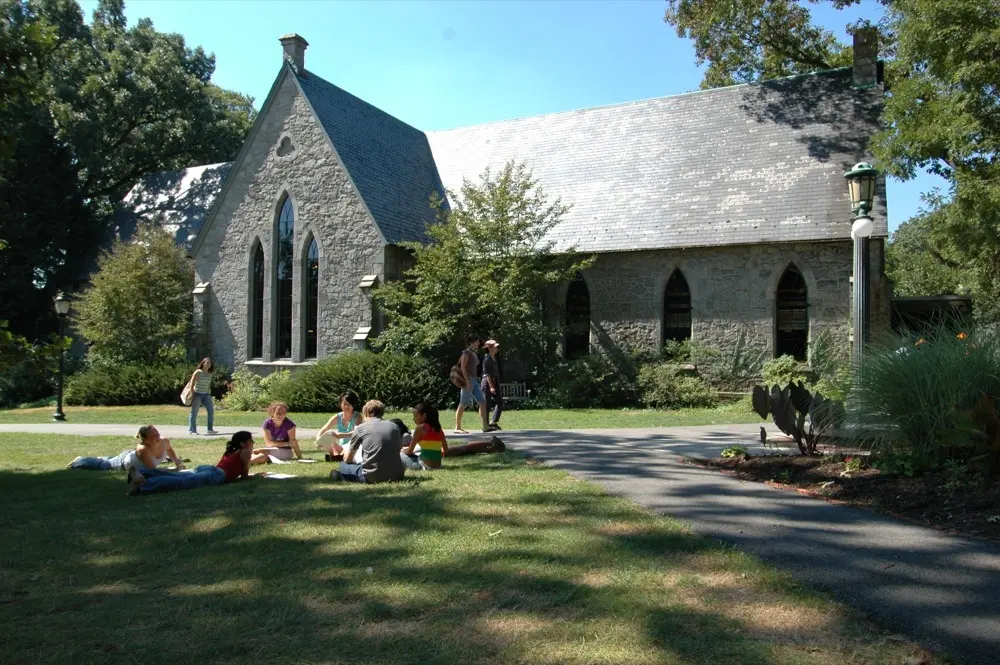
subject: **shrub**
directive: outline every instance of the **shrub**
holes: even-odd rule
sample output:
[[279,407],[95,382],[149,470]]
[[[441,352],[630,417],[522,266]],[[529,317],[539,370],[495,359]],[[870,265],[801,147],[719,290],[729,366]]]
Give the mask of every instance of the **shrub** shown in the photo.
[[243,367],[234,373],[228,392],[223,396],[220,405],[223,409],[237,411],[255,411],[264,407],[268,401],[262,384],[262,378],[247,368]]
[[825,397],[841,403],[845,402],[852,385],[852,378],[850,358],[850,346],[845,342],[837,342],[829,331],[825,330],[818,334],[814,340],[810,342],[810,363],[815,376],[814,389]]
[[725,351],[707,344],[696,342],[690,342],[690,361],[697,366],[699,374],[711,385],[718,390],[738,392],[749,390],[755,381],[759,378],[762,367],[766,359],[766,344],[748,328],[739,328],[733,343]]
[[600,354],[593,354],[575,360],[559,362],[545,371],[539,385],[538,394],[535,405],[545,408],[612,408],[630,405],[637,402],[637,387],[632,379],[609,360]]
[[321,360],[311,367],[296,373],[289,380],[275,379],[267,388],[271,398],[283,400],[295,411],[330,412],[339,410],[338,398],[344,391],[353,390],[363,402],[376,398],[392,408],[408,408],[421,401],[430,401],[440,406],[457,395],[457,391],[431,361],[411,356],[363,351],[343,353]]
[[[57,391],[60,349],[57,336],[53,336],[49,344],[39,345],[26,344],[16,361],[4,367],[0,373],[0,407],[13,407],[55,396]],[[82,363],[82,358],[67,353],[64,366],[64,376],[68,376],[78,370]],[[70,340],[66,339],[64,348],[68,348]]]
[[874,455],[883,468],[887,460],[905,460],[909,473],[937,467],[947,459],[983,462],[995,469],[1000,461],[1000,441],[995,429],[997,425],[996,400],[1000,398],[1000,349],[996,335],[984,329],[957,336],[945,326],[926,332],[916,345],[913,338],[901,338],[888,345],[875,346],[866,351],[856,399],[852,407],[857,420],[872,437]]
[[[94,365],[70,378],[66,386],[65,401],[67,405],[114,406],[160,404],[178,404],[181,391],[195,368],[189,363],[166,365],[152,365],[130,364],[121,365],[103,364]],[[224,395],[229,377],[227,368],[217,364],[213,373],[212,394],[217,397]]]
[[701,378],[688,373],[675,363],[666,362],[654,365],[648,365],[640,369],[638,383],[642,401],[649,406],[659,408],[711,407],[716,405],[715,391]]
[[797,383],[801,382],[809,384],[809,378],[806,374],[801,363],[791,356],[785,355],[768,361],[762,366],[761,373],[763,385],[770,389],[771,386],[777,385],[782,388],[791,383]]

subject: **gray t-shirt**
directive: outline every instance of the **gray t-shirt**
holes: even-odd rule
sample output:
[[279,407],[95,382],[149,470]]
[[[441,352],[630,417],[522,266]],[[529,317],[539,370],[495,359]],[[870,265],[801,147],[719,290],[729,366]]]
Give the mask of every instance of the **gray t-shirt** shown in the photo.
[[467,348],[463,352],[463,356],[469,356],[468,365],[468,375],[474,380],[477,378],[479,363],[478,355],[472,350]]
[[355,428],[349,444],[350,449],[361,449],[363,471],[367,482],[381,482],[399,480],[404,476],[405,468],[400,457],[402,443],[400,429],[393,423],[377,418],[371,418]]

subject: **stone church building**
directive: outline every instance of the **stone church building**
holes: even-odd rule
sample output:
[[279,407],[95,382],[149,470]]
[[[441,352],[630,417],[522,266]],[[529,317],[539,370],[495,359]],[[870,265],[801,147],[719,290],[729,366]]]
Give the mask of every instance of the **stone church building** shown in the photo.
[[[602,347],[658,348],[666,339],[694,338],[724,348],[742,333],[774,354],[807,358],[809,341],[825,330],[847,343],[850,328],[852,259],[851,214],[843,172],[866,157],[866,144],[877,129],[883,94],[873,43],[857,43],[855,66],[785,79],[433,132],[421,131],[337,87],[306,66],[307,41],[295,34],[282,37],[282,64],[252,130],[235,161],[154,176],[138,184],[124,201],[133,218],[155,219],[172,230],[194,257],[197,287],[194,292],[198,350],[231,367],[248,366],[263,374],[361,346],[379,333],[381,317],[371,302],[372,285],[401,278],[409,256],[397,243],[425,240],[424,229],[434,218],[428,199],[511,160],[524,161],[547,192],[572,207],[551,235],[559,249],[598,255],[594,266],[549,297],[555,325],[565,325],[563,352],[571,358]],[[871,311],[876,322],[888,318],[889,302],[882,257],[887,234],[884,179],[879,181],[874,211],[875,231],[870,241]],[[478,331],[501,338],[503,331]]]

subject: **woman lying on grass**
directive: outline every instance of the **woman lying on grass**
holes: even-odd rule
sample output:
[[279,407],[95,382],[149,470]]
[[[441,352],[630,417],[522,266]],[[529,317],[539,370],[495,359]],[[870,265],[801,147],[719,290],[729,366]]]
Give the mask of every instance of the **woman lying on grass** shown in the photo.
[[266,447],[259,449],[253,450],[250,462],[252,464],[263,464],[270,463],[271,456],[282,461],[289,461],[295,458],[302,459],[302,454],[296,436],[296,424],[287,416],[288,408],[284,402],[273,402],[268,408],[269,418],[263,422],[263,433]]
[[[415,424],[411,440],[401,452],[401,459],[408,470],[427,470],[441,468],[443,457],[454,457],[482,452],[488,453],[505,451],[505,445],[496,435],[485,441],[473,441],[465,445],[449,447],[439,419],[439,413],[435,406],[425,403],[418,403],[412,411]],[[419,446],[419,455],[416,453]]]
[[224,455],[215,466],[201,465],[191,472],[183,472],[154,469],[142,469],[132,468],[128,473],[129,496],[169,490],[190,489],[206,485],[218,485],[249,477],[248,471],[254,443],[250,431],[240,431],[235,433],[227,444]]
[[69,464],[67,468],[74,469],[101,470],[121,470],[136,467],[143,469],[153,469],[157,467],[169,458],[175,465],[176,470],[184,469],[184,465],[173,449],[169,440],[161,438],[157,429],[151,425],[141,426],[135,437],[138,441],[133,448],[126,450],[115,456],[107,457],[78,457]]

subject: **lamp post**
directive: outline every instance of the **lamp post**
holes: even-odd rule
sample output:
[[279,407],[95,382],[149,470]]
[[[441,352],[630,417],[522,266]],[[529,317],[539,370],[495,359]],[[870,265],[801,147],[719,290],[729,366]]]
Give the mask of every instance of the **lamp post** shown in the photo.
[[57,404],[56,412],[53,415],[53,420],[58,421],[65,421],[65,415],[62,408],[64,376],[64,357],[65,355],[63,346],[64,332],[64,321],[70,309],[70,302],[60,291],[54,299],[54,307],[59,319],[59,339],[60,347]]
[[865,345],[869,340],[869,272],[870,268],[869,251],[869,238],[873,230],[873,224],[870,214],[873,204],[877,174],[877,170],[870,163],[860,162],[844,174],[847,181],[854,218],[851,230],[851,236],[854,244],[853,259],[853,289],[852,318],[853,336],[852,359],[855,371],[855,377],[859,375]]

